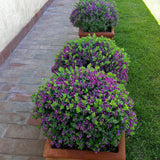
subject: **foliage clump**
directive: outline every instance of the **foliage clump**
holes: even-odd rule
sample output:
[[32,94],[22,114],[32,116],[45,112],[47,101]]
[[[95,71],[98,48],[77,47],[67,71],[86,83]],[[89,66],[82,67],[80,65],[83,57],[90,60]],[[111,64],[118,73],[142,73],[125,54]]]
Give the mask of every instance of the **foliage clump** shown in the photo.
[[119,82],[124,83],[128,80],[128,68],[130,61],[128,56],[124,49],[118,47],[113,40],[108,39],[103,37],[96,37],[94,34],[93,37],[89,36],[74,40],[69,41],[64,47],[58,54],[53,67],[52,65],[52,72],[58,72],[58,67],[68,68],[77,66],[80,67],[82,66],[87,67],[90,63],[92,68],[100,67],[98,68],[106,73],[112,72],[112,73],[116,74]]
[[70,16],[70,21],[72,22],[73,26],[81,28],[83,32],[105,32],[112,28],[118,25],[118,15],[117,10],[114,3],[109,2],[111,1],[101,0],[90,0],[86,1],[82,0],[77,3],[76,3],[75,7]]
[[53,147],[60,148],[71,148],[83,150],[84,149],[91,150],[95,152],[103,151],[107,149],[109,145],[117,146],[121,137],[123,132],[126,132],[128,134],[132,134],[137,122],[136,116],[132,109],[133,107],[133,101],[128,95],[123,84],[119,84],[116,80],[112,79],[116,76],[111,73],[106,74],[105,72],[92,68],[91,65],[87,68],[83,67],[78,68],[78,67],[66,69],[60,67],[58,72],[53,74],[53,75],[48,82],[39,88],[38,92],[32,96],[32,99],[35,104],[34,112],[35,114],[35,118],[40,118],[41,122],[41,126],[44,132],[44,135],[50,139]]

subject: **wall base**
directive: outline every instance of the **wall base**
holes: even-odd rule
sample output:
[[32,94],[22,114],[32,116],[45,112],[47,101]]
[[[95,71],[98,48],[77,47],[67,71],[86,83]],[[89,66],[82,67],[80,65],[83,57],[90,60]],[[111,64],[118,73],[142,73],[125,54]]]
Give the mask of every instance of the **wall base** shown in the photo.
[[31,29],[41,16],[44,12],[50,5],[54,0],[48,0],[43,6],[34,16],[21,30],[10,42],[0,53],[0,65],[5,61],[17,46],[20,42],[26,35]]

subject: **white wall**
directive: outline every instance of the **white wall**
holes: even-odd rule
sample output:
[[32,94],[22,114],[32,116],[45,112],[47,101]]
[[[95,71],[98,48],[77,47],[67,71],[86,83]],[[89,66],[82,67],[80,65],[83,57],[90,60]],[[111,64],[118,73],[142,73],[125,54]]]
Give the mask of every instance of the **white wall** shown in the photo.
[[1,52],[4,48],[17,34],[31,19],[39,10],[47,1],[48,0],[0,0],[0,50]]
[[160,26],[160,0],[143,0],[146,5],[151,12],[153,16],[154,16]]

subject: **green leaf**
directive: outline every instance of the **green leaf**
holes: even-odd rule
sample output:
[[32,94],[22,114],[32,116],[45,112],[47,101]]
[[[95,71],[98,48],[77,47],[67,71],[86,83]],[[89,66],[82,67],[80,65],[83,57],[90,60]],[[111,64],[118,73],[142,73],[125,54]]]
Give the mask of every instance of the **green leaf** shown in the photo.
[[56,101],[52,103],[51,106],[54,107],[58,105],[58,102]]
[[87,99],[87,96],[84,96],[85,99]]
[[44,82],[47,82],[47,79],[45,78],[43,78]]
[[127,104],[125,104],[124,110],[129,110],[129,108]]
[[66,106],[66,109],[69,110],[70,110],[69,106]]
[[70,104],[70,108],[73,108],[75,106],[72,104]]
[[39,125],[36,126],[37,129],[41,129],[41,126]]
[[110,61],[106,61],[106,64],[110,64],[111,62]]
[[77,113],[81,112],[80,106],[79,108],[77,105],[76,110]]
[[98,109],[98,113],[101,113],[102,112],[102,108],[100,106]]
[[79,100],[77,96],[76,94],[75,96],[75,100],[78,104]]
[[107,112],[111,112],[111,110],[108,106],[106,109]]
[[85,107],[87,102],[86,101],[86,100],[82,100],[82,103]]
[[64,107],[62,104],[60,107],[61,110],[65,108]]
[[110,103],[113,107],[117,107],[117,106],[116,102],[112,100]]
[[86,110],[90,111],[90,106],[88,105],[86,109]]
[[91,115],[93,119],[95,117],[95,113],[95,112],[91,114],[93,115]]
[[66,116],[69,117],[70,117],[70,113],[69,112],[65,112]]
[[87,119],[90,120],[91,119],[88,115]]
[[96,119],[94,122],[97,126],[98,122]]
[[59,72],[64,73],[64,68],[60,67],[59,70]]
[[43,111],[40,107],[39,109],[39,113],[43,113]]

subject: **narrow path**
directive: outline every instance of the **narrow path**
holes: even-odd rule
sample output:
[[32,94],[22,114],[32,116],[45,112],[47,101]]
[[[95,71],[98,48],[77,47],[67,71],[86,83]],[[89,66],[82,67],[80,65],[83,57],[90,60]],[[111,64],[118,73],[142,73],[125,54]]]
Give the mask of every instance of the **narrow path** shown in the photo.
[[37,91],[39,85],[43,84],[42,78],[48,78],[52,75],[50,69],[54,62],[55,54],[64,46],[64,42],[78,37],[78,30],[73,27],[69,20],[69,16],[73,7],[74,3],[79,0],[54,0],[54,1],[37,23],[32,29],[29,33],[5,62],[5,63],[0,66],[0,160],[42,160],[43,149],[45,141],[40,130],[36,129],[35,124],[37,123],[31,117],[33,106],[30,97],[33,93]]

